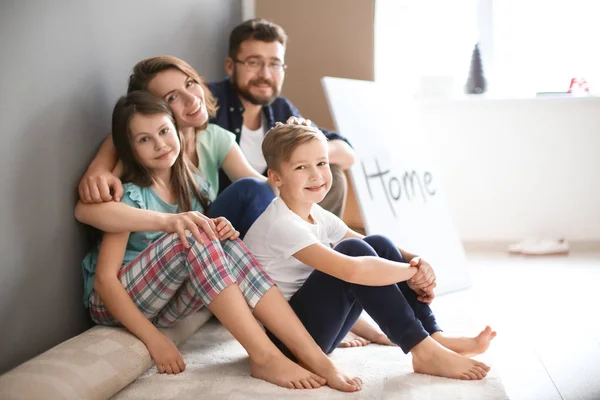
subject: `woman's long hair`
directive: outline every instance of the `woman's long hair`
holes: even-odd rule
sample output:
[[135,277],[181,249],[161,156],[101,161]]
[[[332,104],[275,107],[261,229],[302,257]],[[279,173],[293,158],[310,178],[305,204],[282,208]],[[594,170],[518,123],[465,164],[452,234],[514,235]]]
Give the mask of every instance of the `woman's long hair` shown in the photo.
[[[138,62],[134,67],[132,73],[129,78],[128,87],[128,93],[138,90],[147,90],[150,83],[155,76],[161,72],[171,69],[176,69],[193,79],[196,83],[200,85],[204,93],[204,102],[206,106],[207,112],[210,118],[215,117],[218,108],[216,100],[207,86],[205,80],[198,74],[196,70],[183,60],[173,56],[156,56]],[[206,129],[208,123],[208,119],[204,125],[196,128],[201,130]]]
[[113,141],[124,168],[123,181],[133,183],[141,187],[147,187],[152,185],[153,181],[150,171],[137,161],[131,143],[130,121],[135,114],[152,115],[163,114],[168,116],[174,126],[181,145],[180,153],[172,168],[171,183],[177,194],[179,209],[183,211],[191,211],[193,196],[197,199],[206,213],[209,205],[209,200],[201,191],[194,176],[198,171],[189,160],[185,151],[185,143],[179,130],[172,110],[164,100],[146,91],[132,91],[126,96],[121,97],[115,105],[112,118],[112,129]]

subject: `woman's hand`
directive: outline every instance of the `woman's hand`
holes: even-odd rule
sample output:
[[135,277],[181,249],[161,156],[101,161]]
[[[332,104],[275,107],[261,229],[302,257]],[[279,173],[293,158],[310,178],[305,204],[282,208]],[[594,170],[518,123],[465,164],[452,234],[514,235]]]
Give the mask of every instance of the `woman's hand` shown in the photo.
[[186,369],[186,365],[181,354],[171,340],[161,333],[159,333],[147,342],[146,345],[155,364],[159,373],[178,374]]
[[79,196],[82,203],[98,203],[107,202],[113,200],[119,202],[123,194],[123,188],[121,180],[109,170],[104,170],[96,169],[94,170],[88,170],[82,178],[78,187]]
[[237,230],[235,230],[231,223],[227,219],[223,217],[218,217],[213,219],[214,224],[216,225],[216,230],[219,240],[223,241],[228,239],[233,240],[239,238],[240,234]]
[[165,222],[162,231],[169,233],[177,233],[181,241],[187,249],[190,246],[186,236],[186,231],[189,231],[197,242],[204,244],[201,234],[201,230],[205,232],[208,237],[212,240],[217,240],[217,229],[214,220],[197,211],[190,211],[176,214],[165,214]]

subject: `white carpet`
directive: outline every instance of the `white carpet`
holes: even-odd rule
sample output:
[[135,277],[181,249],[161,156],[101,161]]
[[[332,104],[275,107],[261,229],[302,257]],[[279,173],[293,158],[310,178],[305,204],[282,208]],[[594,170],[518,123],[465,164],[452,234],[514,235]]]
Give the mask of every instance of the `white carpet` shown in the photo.
[[[251,377],[249,360],[244,350],[226,330],[214,318],[185,342],[180,348],[188,366],[184,373],[174,376],[160,375],[152,368],[112,398],[117,400],[134,399],[277,399],[284,398],[337,399],[431,399],[437,400],[460,399],[487,400],[508,399],[500,378],[493,369],[487,377],[480,381],[462,381],[412,373],[411,355],[404,355],[399,348],[373,345],[361,348],[337,349],[331,356],[339,367],[362,378],[364,385],[361,392],[350,394],[335,391],[327,387],[309,390],[291,390],[282,388]],[[480,359],[493,365],[493,361],[484,356]]]

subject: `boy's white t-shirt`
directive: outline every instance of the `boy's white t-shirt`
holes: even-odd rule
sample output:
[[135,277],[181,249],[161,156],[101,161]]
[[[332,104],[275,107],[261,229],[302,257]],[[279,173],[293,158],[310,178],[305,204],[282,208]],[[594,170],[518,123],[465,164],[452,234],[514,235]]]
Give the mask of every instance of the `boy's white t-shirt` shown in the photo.
[[340,218],[316,204],[312,206],[311,215],[316,224],[309,223],[290,210],[281,198],[277,196],[251,227],[244,238],[244,242],[253,254],[262,267],[275,282],[286,299],[290,299],[302,285],[315,269],[302,263],[292,256],[297,252],[316,243],[321,243],[327,246],[339,242],[347,232],[348,228]]
[[258,172],[262,174],[267,168],[266,161],[262,152],[262,145],[266,131],[267,122],[263,114],[261,120],[261,126],[256,130],[250,130],[243,124],[240,139],[240,147],[250,165]]

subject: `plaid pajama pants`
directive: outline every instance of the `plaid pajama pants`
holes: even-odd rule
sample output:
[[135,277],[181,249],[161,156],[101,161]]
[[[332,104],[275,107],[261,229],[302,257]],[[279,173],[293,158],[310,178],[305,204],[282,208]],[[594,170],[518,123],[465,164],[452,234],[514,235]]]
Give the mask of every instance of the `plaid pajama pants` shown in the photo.
[[[262,269],[252,254],[241,240],[211,241],[206,234],[202,233],[205,244],[200,244],[188,233],[189,248],[185,248],[177,234],[167,234],[156,241],[129,263],[122,266],[119,273],[119,278],[125,289],[140,311],[157,327],[167,327],[209,304],[225,288],[236,283],[241,291],[249,306],[252,310],[266,292],[274,283]],[[92,291],[89,300],[90,315],[98,325],[121,325],[109,312],[96,292]]]

